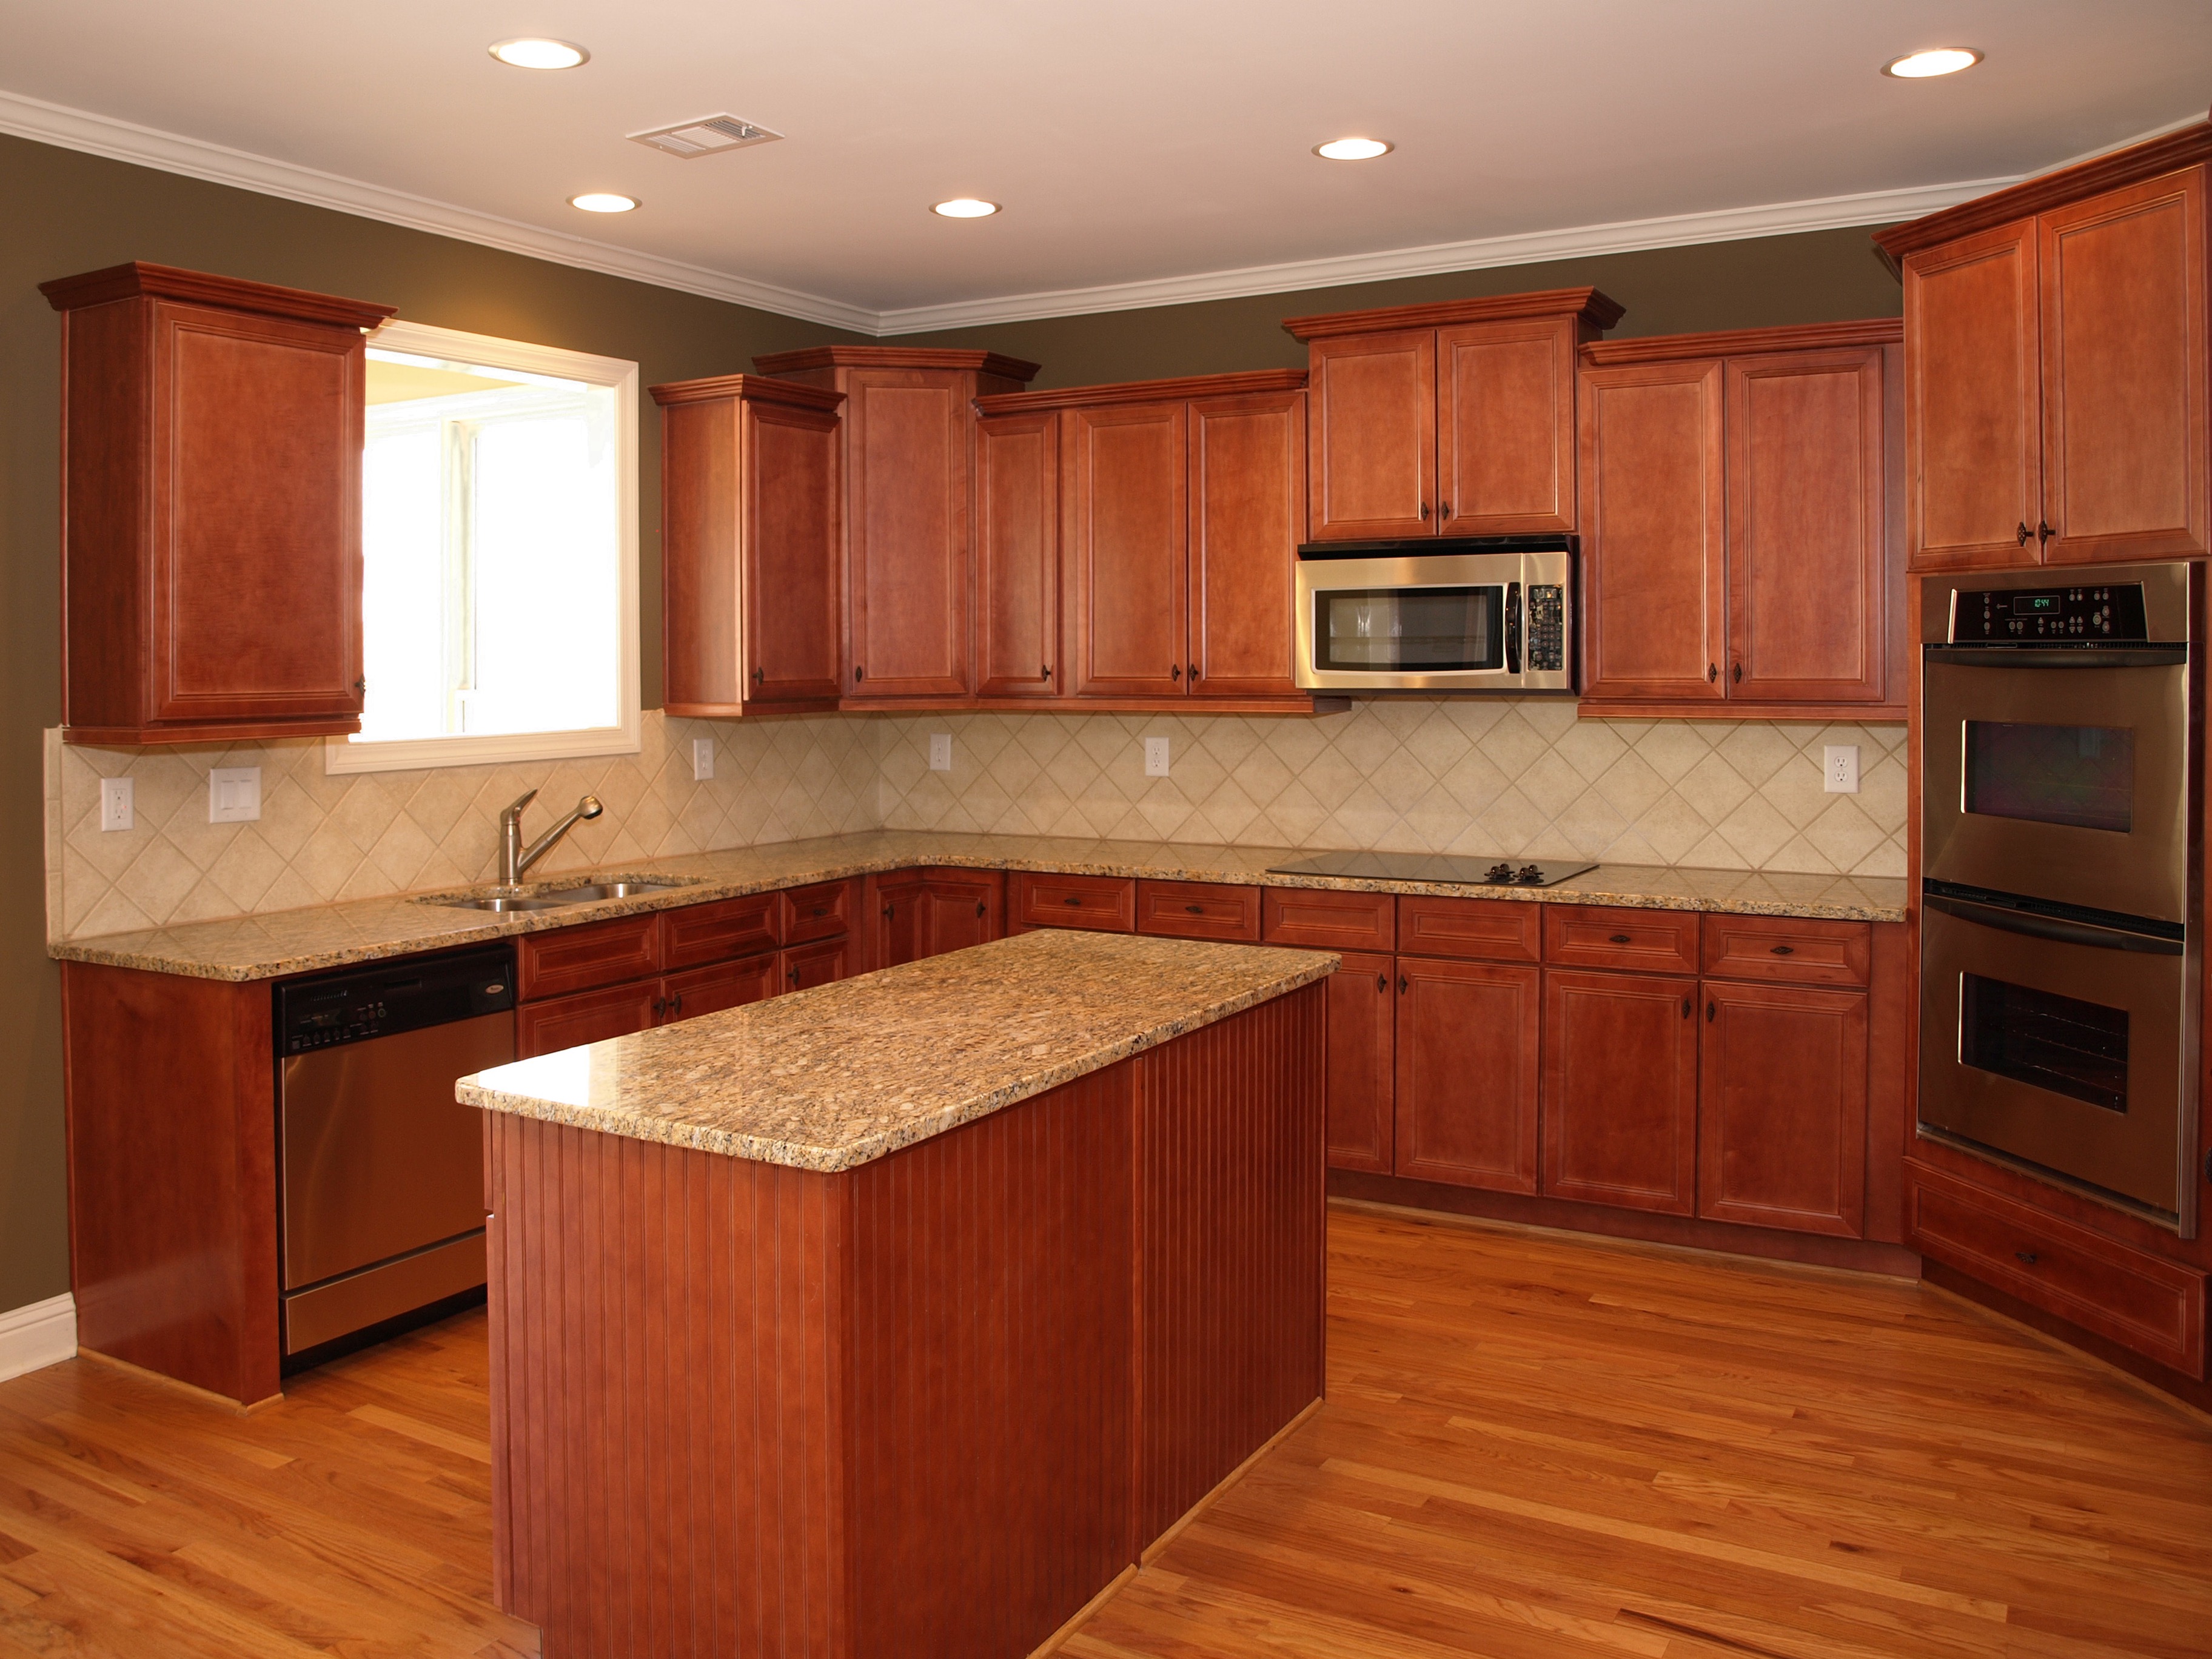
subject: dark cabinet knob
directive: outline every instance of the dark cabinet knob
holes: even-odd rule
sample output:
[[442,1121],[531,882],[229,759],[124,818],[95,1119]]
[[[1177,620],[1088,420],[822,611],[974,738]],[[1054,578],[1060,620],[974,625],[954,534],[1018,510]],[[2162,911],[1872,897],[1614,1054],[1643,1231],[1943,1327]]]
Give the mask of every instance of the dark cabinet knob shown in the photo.
[[1686,998],[1682,1000],[1681,1009],[1681,1017],[1686,1019],[1692,1016],[1692,1002],[1691,999]]
[[653,1012],[656,1018],[663,1017],[669,1006],[665,999],[655,998],[651,1004]]
[[1708,674],[1709,684],[1717,681],[1718,671],[1717,665],[1709,665]]
[[865,671],[863,667],[856,665],[854,670],[854,679],[857,684],[865,678]]
[[1405,994],[1409,991],[1410,982],[1409,977],[1402,974],[1399,976],[1398,986],[1400,994]]
[[763,670],[757,665],[751,672],[751,678],[756,685],[761,685],[763,681]]
[[1716,1018],[1716,1002],[1709,1000],[1706,1006],[1705,1014],[1707,1023],[1713,1023]]
[[811,915],[815,917],[819,918],[828,915],[828,907],[824,905],[817,905],[812,908]]
[[1377,974],[1377,987],[1378,992],[1387,993],[1389,988],[1389,981],[1388,975],[1382,974]]
[[1063,899],[1063,903],[1067,906],[1073,907],[1079,907],[1081,901],[1079,896],[1070,895]]
[[886,920],[894,918],[895,906],[887,903],[883,908],[881,914]]
[[1610,942],[1616,945],[1626,945],[1632,942],[1631,936],[1624,933],[1615,933],[1608,936]]
[[1743,677],[1743,672],[1741,664],[1738,662],[1732,665],[1731,676],[1733,684],[1741,684]]
[[1449,519],[1452,516],[1453,509],[1449,502],[1440,502],[1438,509],[1439,519]]
[[1202,915],[1204,912],[1203,905],[1190,902],[1184,907],[1187,913],[1195,915]]
[[1050,664],[1045,664],[1041,668],[1041,675],[1042,678],[1048,681],[1052,677],[1052,669]]
[[354,688],[356,691],[365,695],[367,687],[366,678],[357,678],[354,684]]
[[1194,662],[1188,668],[1188,678],[1194,685],[1200,676],[1199,666]]
[[1794,954],[1794,947],[1785,945],[1777,945],[1771,948],[1771,954],[1778,956],[1786,956]]
[[680,993],[674,996],[671,1002],[671,1011],[677,1016],[680,1018],[683,1003],[683,998]]
[[1182,668],[1180,664],[1171,665],[1170,673],[1171,679],[1179,684],[1182,678]]
[[985,919],[988,915],[988,902],[984,901],[978,901],[976,907],[976,915],[979,919]]
[[2024,546],[2034,533],[2022,521],[2018,525],[2017,531],[2018,544]]
[[2037,534],[2039,546],[2044,544],[2058,533],[2046,521],[2039,520]]
[[799,969],[794,966],[787,970],[787,977],[789,983],[795,985],[799,982],[800,975]]
[[2033,1266],[2039,1259],[2037,1253],[2031,1251],[2016,1251],[2015,1255],[2017,1259],[2026,1265]]
[[1422,501],[1419,506],[1419,514],[1421,520],[1425,521],[1428,520],[1431,514],[1431,509],[1429,504],[1425,501]]

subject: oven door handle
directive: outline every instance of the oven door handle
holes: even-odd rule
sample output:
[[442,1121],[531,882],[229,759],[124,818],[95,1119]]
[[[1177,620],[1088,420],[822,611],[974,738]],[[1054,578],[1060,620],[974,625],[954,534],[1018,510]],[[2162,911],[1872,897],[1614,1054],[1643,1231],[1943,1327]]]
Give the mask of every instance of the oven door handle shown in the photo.
[[2181,943],[1933,894],[1923,894],[1923,905],[1960,920],[2023,936],[2085,946],[2135,953],[2179,957],[2185,952]]
[[1521,672],[1522,643],[1522,620],[1521,585],[1518,581],[1507,584],[1504,603],[1505,616],[1504,639],[1507,672],[1510,677],[1518,678]]
[[2016,647],[2005,646],[1966,647],[1923,646],[1926,662],[1984,669],[2042,668],[2084,669],[2185,665],[2188,659],[2188,646],[2178,644],[2120,647],[2067,648]]

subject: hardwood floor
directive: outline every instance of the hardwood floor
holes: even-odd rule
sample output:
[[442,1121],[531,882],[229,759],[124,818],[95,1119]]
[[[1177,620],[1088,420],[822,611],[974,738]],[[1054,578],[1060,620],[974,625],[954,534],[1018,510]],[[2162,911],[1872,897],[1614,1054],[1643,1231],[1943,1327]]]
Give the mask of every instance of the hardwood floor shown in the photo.
[[[1910,1284],[1338,1206],[1331,1212],[1330,1401],[1169,1546],[1062,1646],[1066,1659],[2202,1659],[2212,1646],[2212,1422],[1960,1302]],[[473,1313],[295,1380],[283,1402],[248,1418],[111,1367],[80,1360],[0,1384],[0,1656],[75,1659],[330,1655],[516,1659],[538,1653],[536,1632],[490,1607],[483,1318]]]

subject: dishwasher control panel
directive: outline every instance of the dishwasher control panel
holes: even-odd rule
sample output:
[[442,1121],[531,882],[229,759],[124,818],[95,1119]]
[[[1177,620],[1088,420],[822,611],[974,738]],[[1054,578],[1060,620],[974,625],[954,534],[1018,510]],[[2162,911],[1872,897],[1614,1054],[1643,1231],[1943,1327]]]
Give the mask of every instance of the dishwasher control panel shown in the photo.
[[512,950],[502,945],[410,963],[386,963],[280,985],[276,989],[275,1046],[280,1056],[392,1035],[514,1008]]

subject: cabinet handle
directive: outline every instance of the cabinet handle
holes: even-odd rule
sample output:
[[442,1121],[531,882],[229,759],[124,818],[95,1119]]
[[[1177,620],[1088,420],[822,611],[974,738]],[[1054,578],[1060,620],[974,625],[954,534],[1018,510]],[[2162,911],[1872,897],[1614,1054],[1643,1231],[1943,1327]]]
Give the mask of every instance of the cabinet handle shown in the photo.
[[1201,915],[1205,914],[1203,906],[1197,903],[1190,903],[1184,907],[1187,913],[1195,915]]
[[665,999],[655,998],[651,1004],[655,1018],[663,1018],[669,1006]]
[[1188,665],[1188,679],[1194,685],[1200,676],[1199,665],[1194,663]]
[[1180,664],[1171,665],[1171,679],[1179,684],[1182,678],[1182,668]]
[[1431,509],[1429,504],[1425,501],[1419,504],[1419,518],[1425,521],[1428,520],[1431,514]]
[[1439,519],[1449,519],[1452,515],[1452,507],[1449,502],[1440,502],[1438,509]]
[[799,979],[799,969],[795,967],[788,969],[787,977],[789,983],[796,985]]
[[1733,665],[1731,672],[1732,683],[1741,684],[1743,676],[1741,663],[1738,662]]
[[1377,974],[1377,987],[1378,992],[1387,993],[1389,985],[1389,975],[1382,974]]
[[886,904],[883,908],[881,914],[884,919],[893,919],[895,911],[895,905]]
[[763,669],[757,665],[751,672],[751,678],[756,685],[761,685],[763,682]]
[[2017,532],[2018,544],[2024,546],[2034,533],[2022,522],[2018,524]]
[[2039,547],[2044,544],[2058,533],[2047,522],[2039,520],[2038,532]]
[[1709,665],[1708,674],[1709,684],[1717,681],[1718,672],[1717,665]]
[[1716,1017],[1716,1005],[1714,1001],[1709,1000],[1706,1006],[1705,1016],[1707,1023],[1713,1023]]
[[1617,945],[1626,945],[1632,943],[1631,935],[1619,933],[1609,935],[1609,942]]
[[1682,1000],[1681,1009],[1681,1017],[1686,1019],[1691,1017],[1692,1011],[1692,1003],[1691,999],[1686,998]]
[[2039,1259],[2037,1253],[2033,1251],[2015,1251],[2016,1258],[2025,1265],[2033,1266]]
[[1794,954],[1794,947],[1785,945],[1778,945],[1771,947],[1771,954],[1778,956],[1786,956]]
[[680,1018],[683,1002],[683,996],[678,993],[672,1000],[670,1006],[671,1011]]
[[354,684],[354,689],[365,696],[367,686],[366,678],[360,678]]
[[1398,986],[1401,995],[1407,994],[1409,990],[1410,981],[1408,976],[1402,974],[1399,976]]
[[861,682],[865,677],[865,672],[864,667],[855,665],[854,678],[856,683]]
[[1073,907],[1079,907],[1081,903],[1080,896],[1072,895],[1063,898],[1063,903],[1067,906]]
[[1041,666],[1041,677],[1045,680],[1048,681],[1052,676],[1052,669],[1050,664],[1045,664]]
[[976,915],[979,919],[988,918],[988,902],[979,901],[976,906]]
[[819,918],[828,915],[828,908],[824,906],[815,906],[811,912],[813,917]]

